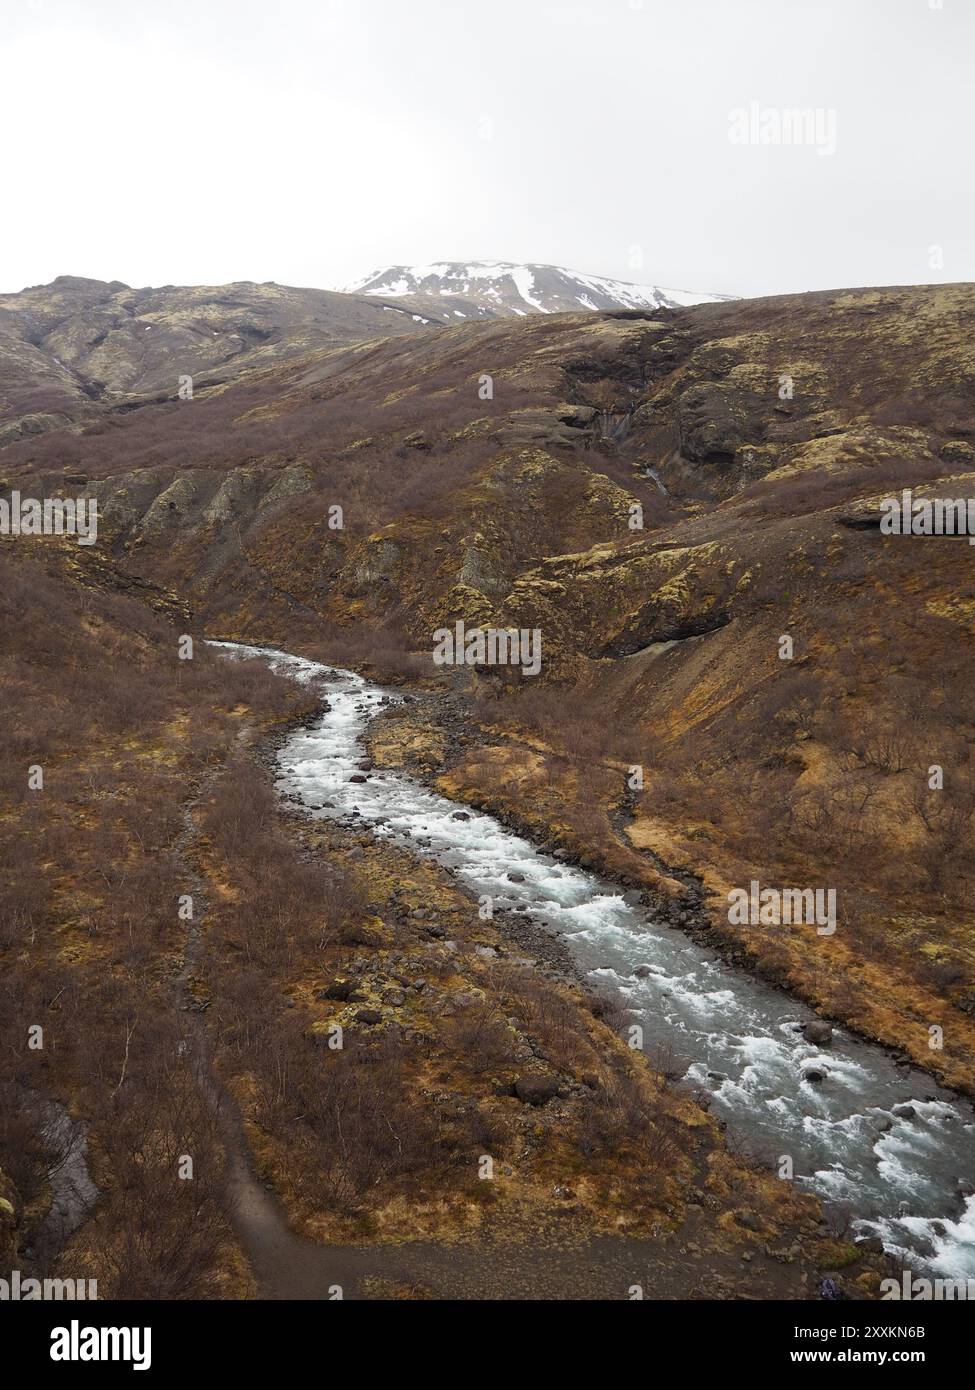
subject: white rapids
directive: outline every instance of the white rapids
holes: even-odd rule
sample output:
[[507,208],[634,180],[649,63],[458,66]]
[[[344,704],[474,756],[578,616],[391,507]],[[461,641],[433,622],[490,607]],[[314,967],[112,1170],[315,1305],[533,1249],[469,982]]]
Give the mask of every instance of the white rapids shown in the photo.
[[[365,754],[360,738],[370,718],[402,696],[351,673],[273,649],[215,642],[232,655],[264,658],[272,668],[320,691],[327,707],[279,749],[278,791],[297,799],[310,815],[354,822],[442,864],[476,898],[490,894],[495,909],[527,913],[562,938],[583,973],[617,991],[644,1032],[644,1047],[690,1087],[710,1093],[710,1111],[725,1120],[730,1135],[777,1169],[788,1156],[798,1183],[849,1213],[856,1234],[875,1234],[919,1272],[947,1278],[975,1278],[975,1111],[924,1073],[897,1063],[880,1048],[837,1030],[828,1049],[806,1043],[801,1028],[815,1016],[805,1005],[737,970],[639,906],[625,903],[621,889],[593,874],[557,861],[488,815],[460,806],[399,771],[372,770],[364,783],[350,782]],[[826,1073],[822,1083],[805,1079],[812,1067]]]

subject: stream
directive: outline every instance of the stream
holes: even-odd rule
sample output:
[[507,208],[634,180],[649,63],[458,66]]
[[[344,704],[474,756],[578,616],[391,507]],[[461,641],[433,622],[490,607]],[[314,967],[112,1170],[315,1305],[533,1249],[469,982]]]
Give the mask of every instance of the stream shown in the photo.
[[[592,873],[557,861],[489,815],[463,808],[401,771],[373,770],[364,782],[350,782],[366,752],[360,739],[369,720],[403,696],[346,672],[274,649],[213,642],[230,655],[264,658],[275,670],[318,691],[326,704],[306,727],[290,734],[278,753],[277,791],[300,802],[310,816],[350,822],[441,863],[474,898],[489,894],[496,909],[529,914],[562,940],[587,978],[617,992],[644,1033],[644,1049],[695,1091],[708,1091],[710,1111],[726,1123],[729,1138],[771,1165],[791,1157],[795,1182],[850,1214],[855,1234],[877,1236],[918,1273],[945,1278],[975,1279],[975,1110],[925,1073],[894,1059],[881,1048],[834,1027],[832,1045],[820,1048],[804,1041],[803,1026],[817,1017],[805,1004],[725,963],[641,906],[625,902],[622,889]],[[826,1074],[821,1082],[808,1079],[810,1070]]]
[[28,1254],[42,1268],[59,1252],[66,1241],[86,1220],[99,1195],[88,1168],[88,1150],[86,1128],[82,1123],[72,1119],[66,1107],[57,1101],[45,1098],[42,1102],[42,1138],[56,1158],[48,1174],[51,1191],[51,1206],[33,1236]]

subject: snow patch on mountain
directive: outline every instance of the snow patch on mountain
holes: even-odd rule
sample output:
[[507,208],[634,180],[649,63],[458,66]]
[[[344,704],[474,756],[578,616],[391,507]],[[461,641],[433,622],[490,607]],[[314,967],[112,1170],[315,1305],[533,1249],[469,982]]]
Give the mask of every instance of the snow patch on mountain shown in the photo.
[[389,298],[435,298],[444,297],[467,302],[471,317],[493,317],[528,314],[631,309],[649,310],[725,300],[732,296],[638,284],[571,271],[560,267],[530,263],[524,264],[496,261],[442,262],[425,265],[386,267],[347,287],[346,292]]

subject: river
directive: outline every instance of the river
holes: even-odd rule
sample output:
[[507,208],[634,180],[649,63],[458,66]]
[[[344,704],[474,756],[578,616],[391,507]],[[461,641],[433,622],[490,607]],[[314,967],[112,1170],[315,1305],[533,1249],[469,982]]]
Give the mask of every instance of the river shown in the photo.
[[[291,734],[278,752],[278,791],[300,802],[310,816],[351,821],[439,862],[475,897],[490,896],[496,909],[527,913],[560,937],[591,982],[617,991],[644,1033],[644,1048],[681,1074],[685,1086],[710,1092],[710,1108],[737,1142],[771,1164],[790,1157],[797,1184],[849,1212],[856,1233],[876,1235],[919,1274],[975,1279],[975,1113],[967,1102],[940,1087],[926,1073],[897,1061],[880,1048],[835,1027],[831,1046],[819,1048],[805,1041],[802,1030],[817,1015],[794,998],[738,970],[624,897],[621,888],[593,873],[559,862],[490,816],[470,809],[470,819],[456,819],[457,805],[401,771],[373,770],[364,782],[350,782],[365,754],[361,738],[370,719],[403,695],[369,683],[357,675],[273,649],[217,642],[227,653],[266,659],[275,670],[319,691],[326,705],[304,728]],[[810,1070],[825,1073],[823,1081],[808,1080]]]

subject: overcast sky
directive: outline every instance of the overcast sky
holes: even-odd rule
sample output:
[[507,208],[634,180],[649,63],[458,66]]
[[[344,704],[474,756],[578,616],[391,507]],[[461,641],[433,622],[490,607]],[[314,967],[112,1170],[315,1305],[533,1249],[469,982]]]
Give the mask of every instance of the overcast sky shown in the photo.
[[[0,223],[0,289],[8,292],[66,273],[155,285],[254,280],[337,288],[385,264],[456,259],[536,261],[665,286],[753,295],[829,287],[975,279],[973,121],[974,0],[756,0],[39,0],[1,0],[3,213]],[[754,112],[770,139],[783,108],[820,110],[820,135],[807,144],[733,143],[732,111]]]

